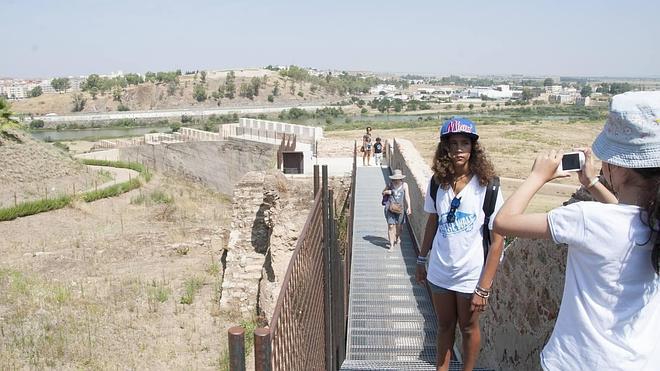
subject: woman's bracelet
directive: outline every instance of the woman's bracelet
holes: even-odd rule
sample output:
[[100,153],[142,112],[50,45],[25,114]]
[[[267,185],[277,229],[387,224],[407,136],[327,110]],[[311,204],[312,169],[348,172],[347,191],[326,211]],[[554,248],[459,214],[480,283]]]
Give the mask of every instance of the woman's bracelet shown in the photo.
[[427,261],[427,257],[425,256],[418,256],[417,259],[417,264],[420,265],[425,265]]
[[600,178],[601,177],[597,176],[592,180],[591,180],[589,184],[584,187],[587,189],[589,189],[596,185],[600,180]]
[[488,289],[484,288],[479,285],[477,285],[476,287],[476,291],[477,290],[481,291],[485,293],[490,293],[492,289]]
[[485,293],[477,289],[475,289],[474,294],[475,294],[480,297],[484,299],[488,299],[490,295],[490,293],[489,292],[485,292]]

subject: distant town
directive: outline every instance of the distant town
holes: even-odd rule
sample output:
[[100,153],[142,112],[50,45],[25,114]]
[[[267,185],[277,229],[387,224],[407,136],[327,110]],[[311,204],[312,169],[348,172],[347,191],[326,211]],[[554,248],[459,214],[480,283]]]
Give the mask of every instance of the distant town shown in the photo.
[[[633,81],[624,79],[612,80],[590,78],[538,77],[527,77],[518,75],[506,77],[471,77],[451,76],[439,78],[430,76],[408,75],[387,75],[387,81],[397,82],[390,84],[379,84],[357,94],[346,93],[346,95],[371,95],[376,100],[392,100],[402,102],[444,102],[477,100],[511,102],[522,101],[533,104],[559,104],[583,106],[589,106],[595,101],[606,101],[609,95],[631,90],[642,90],[660,87],[660,79],[637,79]],[[70,76],[40,79],[0,78],[0,96],[10,100],[21,100],[39,96],[43,94],[60,94],[85,91],[85,83],[89,76]],[[125,74],[121,71],[103,75],[90,75],[96,78],[113,79],[120,79],[131,76],[146,80],[151,72],[144,74]],[[306,68],[304,69],[311,77],[336,76],[346,72]],[[369,72],[350,73],[364,78],[373,77],[383,77]],[[284,66],[269,66],[265,68],[274,71],[284,71],[290,67]],[[198,71],[181,73],[178,69],[177,75],[197,75]]]

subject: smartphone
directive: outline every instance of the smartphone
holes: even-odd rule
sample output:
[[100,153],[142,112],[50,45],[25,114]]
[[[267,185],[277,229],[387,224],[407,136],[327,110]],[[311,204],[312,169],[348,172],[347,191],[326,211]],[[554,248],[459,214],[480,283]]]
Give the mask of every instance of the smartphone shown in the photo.
[[577,151],[579,152],[571,152],[563,154],[561,163],[559,167],[559,171],[580,171],[584,166],[585,161],[585,157],[583,152]]

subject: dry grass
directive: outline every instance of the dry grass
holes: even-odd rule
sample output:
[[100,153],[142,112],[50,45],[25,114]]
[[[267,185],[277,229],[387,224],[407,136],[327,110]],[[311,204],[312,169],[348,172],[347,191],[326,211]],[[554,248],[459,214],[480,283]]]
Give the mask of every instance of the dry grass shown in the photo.
[[[1,223],[0,260],[0,364],[7,369],[218,369],[226,343],[225,329],[240,320],[224,316],[218,305],[222,278],[221,269],[216,262],[223,246],[220,227],[227,224],[231,213],[228,198],[175,178],[156,177],[143,188],[146,195],[156,194],[158,200],[174,196],[169,203],[131,204],[130,200],[137,195],[138,190],[110,199],[100,200],[90,204],[79,202],[68,208]],[[176,247],[183,244],[189,247],[185,255],[177,253]]]
[[[580,147],[590,146],[593,141],[602,128],[603,122],[579,122],[573,123],[544,121],[540,123],[524,122],[513,125],[509,123],[501,123],[489,125],[482,125],[478,127],[481,142],[494,164],[499,175],[508,178],[523,179],[527,176],[537,154],[541,151],[556,149],[567,151]],[[402,138],[410,140],[430,165],[436,148],[439,132],[437,127],[424,127],[413,129],[395,129],[374,131],[372,135],[384,138]],[[555,192],[543,192],[535,197],[527,211],[546,211],[559,205],[568,198],[573,191],[567,188],[559,194]],[[363,130],[351,130],[325,133],[330,140],[338,140],[352,143],[362,137]],[[579,186],[575,177],[556,181],[554,183]],[[506,197],[515,187],[505,183],[503,189]]]

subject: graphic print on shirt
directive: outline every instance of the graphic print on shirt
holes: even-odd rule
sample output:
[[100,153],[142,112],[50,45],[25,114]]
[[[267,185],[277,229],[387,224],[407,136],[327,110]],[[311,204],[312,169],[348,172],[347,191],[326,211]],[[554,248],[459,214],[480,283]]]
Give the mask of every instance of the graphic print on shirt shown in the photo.
[[447,222],[447,215],[450,213],[444,213],[441,215],[438,230],[442,235],[444,237],[462,232],[468,232],[472,230],[477,218],[476,214],[471,214],[456,210],[455,213],[455,220],[452,224]]

